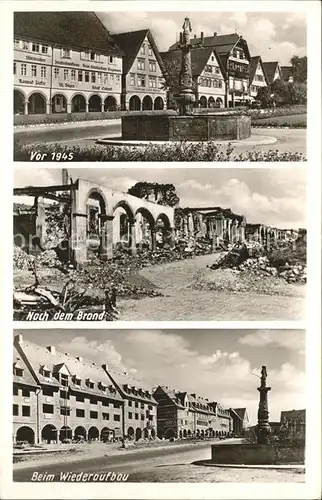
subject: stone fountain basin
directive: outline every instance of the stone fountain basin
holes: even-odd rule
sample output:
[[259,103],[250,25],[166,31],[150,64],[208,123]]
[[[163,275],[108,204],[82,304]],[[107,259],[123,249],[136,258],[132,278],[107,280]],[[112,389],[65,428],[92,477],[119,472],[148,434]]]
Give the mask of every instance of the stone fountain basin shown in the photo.
[[224,446],[217,444],[213,444],[211,447],[211,463],[223,465],[225,464],[254,465],[278,465],[305,464],[305,444],[293,444],[293,445],[281,443],[259,444],[239,443],[237,444],[228,444]]
[[251,132],[251,117],[231,112],[217,112],[213,114],[199,114],[186,116],[170,115],[155,115],[137,114],[130,116],[122,117],[122,140],[161,141],[198,141],[221,140],[238,140],[250,138]]

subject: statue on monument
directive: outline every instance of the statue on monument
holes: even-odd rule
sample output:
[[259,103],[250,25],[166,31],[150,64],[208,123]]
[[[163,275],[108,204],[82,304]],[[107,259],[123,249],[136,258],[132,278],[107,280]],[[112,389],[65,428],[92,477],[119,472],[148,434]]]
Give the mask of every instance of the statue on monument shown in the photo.
[[181,68],[179,77],[180,91],[177,100],[179,104],[181,115],[191,115],[193,112],[193,104],[195,101],[195,97],[192,89],[193,83],[191,65],[191,53],[190,34],[192,30],[190,20],[186,17],[182,26],[183,31],[180,35],[181,63]]

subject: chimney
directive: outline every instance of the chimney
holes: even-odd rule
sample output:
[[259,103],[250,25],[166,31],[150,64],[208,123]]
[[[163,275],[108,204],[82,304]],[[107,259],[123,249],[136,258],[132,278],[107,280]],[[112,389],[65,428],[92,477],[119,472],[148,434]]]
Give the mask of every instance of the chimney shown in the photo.
[[79,356],[77,356],[76,359],[81,362],[83,361],[83,357]]
[[108,365],[107,364],[103,364],[102,367],[105,371],[108,371]]
[[48,351],[52,354],[54,355],[56,354],[56,350],[55,346],[47,346]]
[[19,343],[23,343],[23,335],[19,334],[15,336],[15,341]]
[[94,362],[91,364],[94,366],[96,366],[96,363]]
[[217,36],[217,32],[214,32],[213,35],[215,38]]
[[67,169],[62,169],[62,184],[65,185],[69,183],[69,178]]
[[200,36],[201,40],[201,43],[204,43],[204,32],[201,32],[201,38]]

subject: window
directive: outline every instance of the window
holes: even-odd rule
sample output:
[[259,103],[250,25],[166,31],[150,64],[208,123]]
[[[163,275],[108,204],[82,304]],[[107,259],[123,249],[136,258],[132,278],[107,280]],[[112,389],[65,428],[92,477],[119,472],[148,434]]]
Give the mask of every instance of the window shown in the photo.
[[54,78],[59,78],[59,68],[54,68]]
[[[85,71],[85,82],[89,82],[89,71]],[[90,388],[90,385],[89,386]]]
[[[27,70],[27,65],[23,63],[21,65],[20,72],[21,76],[26,76]],[[23,370],[21,369],[16,368],[15,371],[15,375],[19,376],[23,376]]]
[[132,403],[133,405],[132,401],[128,401],[128,406],[132,407]]
[[138,59],[138,70],[145,70],[145,60],[143,59]]
[[23,404],[22,409],[22,416],[29,417],[30,415],[30,406],[24,406]]
[[13,65],[13,74],[16,74],[16,62],[14,62]]
[[54,392],[54,390],[52,388],[48,387],[44,386],[42,392],[44,396],[48,396],[52,397]]
[[[62,374],[60,374],[60,382],[62,386],[67,387],[68,385],[68,375]],[[68,77],[68,70],[63,70],[66,71],[67,71],[67,79]]]
[[51,372],[48,370],[44,370],[43,373],[44,377],[49,378],[51,377]]
[[145,76],[141,75],[139,75],[138,78],[138,87],[145,87]]
[[94,61],[95,59],[95,53],[92,53],[91,51],[90,56],[90,60]]
[[[41,66],[41,76],[42,78],[46,78],[47,74],[47,70],[46,66]],[[50,376],[50,371],[49,374],[48,376]],[[47,376],[46,374],[45,376]]]
[[149,71],[154,72],[156,72],[156,62],[154,61],[149,61]]
[[94,83],[96,82],[96,74],[97,73],[93,72],[91,74],[91,82]]
[[110,414],[106,413],[103,412],[102,414],[103,420],[109,420],[109,415]]
[[149,88],[157,88],[157,81],[156,77],[149,77]]
[[141,418],[142,422],[144,419],[144,415],[142,413]]
[[215,72],[216,74],[220,74],[220,68],[219,67],[215,67]]
[[146,53],[145,44],[142,44],[140,51],[140,55],[145,55]]
[[131,412],[128,413],[128,418],[131,419],[133,418],[133,413]]
[[115,77],[116,83],[120,83],[120,75],[115,75]]
[[138,408],[139,407],[139,403],[137,402],[135,402],[135,408]]
[[149,56],[153,56],[153,50],[151,46],[149,44],[148,47],[148,54]]
[[119,403],[115,403],[113,404],[114,408],[119,409],[121,406],[121,404]]
[[113,56],[109,56],[109,62],[112,63],[113,63]]
[[120,419],[120,415],[115,415],[114,413],[114,421],[118,421],[119,423]]
[[98,412],[96,411],[90,411],[90,418],[93,419],[98,419]]
[[60,414],[64,416],[70,416],[70,408],[65,407],[61,407],[60,410]]
[[215,57],[213,56],[211,56],[211,61],[214,61],[215,59]]
[[43,404],[43,413],[50,414],[54,414],[54,406],[52,405],[47,404]]
[[60,391],[60,398],[65,399],[69,399],[69,395],[67,391],[61,390]]
[[102,84],[102,73],[97,73],[97,77],[99,85],[100,84]]
[[29,50],[29,43],[25,41],[24,42],[23,40],[22,45],[23,50]]
[[110,74],[109,77],[110,75],[110,80],[111,84],[114,84],[114,74]]
[[47,54],[48,52],[48,46],[44,45],[42,45],[42,50],[41,50],[43,54]]
[[13,404],[13,414],[14,416],[18,416],[19,414],[19,405],[15,404]]
[[71,50],[69,49],[62,49],[61,52],[61,57],[64,58],[70,58],[71,56]]
[[69,73],[68,69],[64,69],[64,79],[65,81],[68,80],[68,73]]
[[105,400],[105,401],[102,402],[103,406],[108,407],[109,406],[109,402]]
[[134,74],[130,74],[130,84],[131,86],[135,86],[135,76]]
[[135,419],[138,420],[139,418],[139,417],[138,413],[135,413]]
[[212,66],[210,65],[206,65],[205,67],[205,71],[211,73],[212,73]]
[[82,82],[83,80],[83,72],[82,71],[78,71],[78,81]]
[[22,389],[22,396],[25,397],[30,397],[30,390],[28,389]]
[[32,51],[35,52],[40,52],[40,48],[39,44],[36,43],[32,43]]
[[14,386],[13,387],[13,395],[19,395],[19,391],[18,387]]
[[94,404],[94,405],[98,404],[98,402],[96,398],[90,397],[90,404]]
[[[76,79],[76,70],[72,69],[71,72],[71,80],[75,81]],[[76,385],[80,385],[80,379],[76,378],[75,377],[74,382]]]
[[76,417],[83,418],[85,417],[85,410],[76,408]]
[[14,47],[15,49],[19,49],[20,47],[20,41],[16,39],[14,41]]
[[148,408],[149,410],[153,410],[153,406],[152,405],[148,405]]

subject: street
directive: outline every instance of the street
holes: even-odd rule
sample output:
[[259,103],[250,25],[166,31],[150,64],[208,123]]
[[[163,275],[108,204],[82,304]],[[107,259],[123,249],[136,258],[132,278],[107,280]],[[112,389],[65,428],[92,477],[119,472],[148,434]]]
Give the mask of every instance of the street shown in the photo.
[[[81,123],[67,124],[48,127],[37,126],[26,129],[18,128],[14,130],[14,139],[22,143],[37,143],[42,142],[53,143],[57,143],[71,147],[76,146],[82,147],[89,146],[94,146],[97,139],[119,137],[121,136],[121,121],[117,119],[112,121],[93,123]],[[278,141],[274,144],[251,146],[244,144],[234,144],[234,153],[237,154],[252,150],[261,151],[278,150],[282,152],[302,153],[306,157],[306,129],[252,128],[252,137],[261,136],[266,136],[275,137]],[[99,148],[104,148],[104,145],[95,145]]]
[[189,444],[185,447],[171,447],[164,449],[149,449],[137,451],[124,450],[123,454],[86,459],[75,462],[71,456],[69,461],[43,466],[31,466],[27,468],[13,470],[13,480],[19,482],[30,481],[32,476],[36,472],[56,475],[54,481],[59,481],[61,472],[101,474],[111,472],[118,474],[129,474],[128,482],[248,482],[252,481],[273,482],[303,482],[305,477],[303,471],[295,470],[252,469],[207,467],[193,464],[197,461],[210,459],[210,442],[193,445]]

